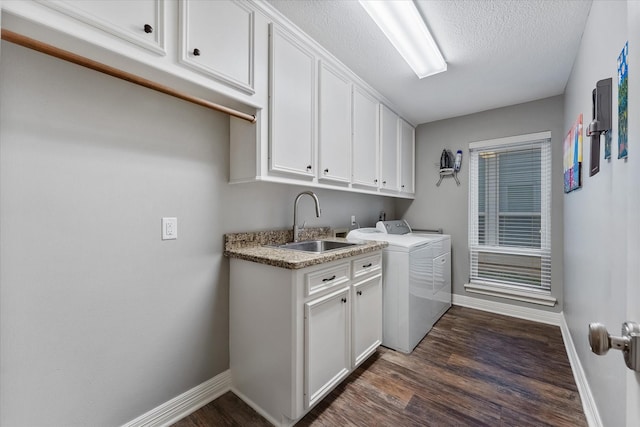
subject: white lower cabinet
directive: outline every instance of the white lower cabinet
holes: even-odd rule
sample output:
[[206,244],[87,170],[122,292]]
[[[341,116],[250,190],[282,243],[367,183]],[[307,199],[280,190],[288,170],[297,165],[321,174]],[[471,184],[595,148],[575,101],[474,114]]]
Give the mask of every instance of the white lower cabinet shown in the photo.
[[354,368],[372,354],[381,343],[382,320],[381,251],[369,253],[297,270],[292,270],[231,258],[230,263],[230,366],[233,392],[274,424],[280,426],[289,426],[296,422],[352,372]]
[[353,285],[352,308],[352,366],[356,367],[369,357],[378,347],[381,343],[382,333],[382,279],[381,275],[376,275],[359,282]]
[[329,391],[349,374],[351,368],[350,347],[350,309],[350,287],[345,287],[328,295],[313,300],[304,304],[305,346],[305,408],[308,409],[324,396]]

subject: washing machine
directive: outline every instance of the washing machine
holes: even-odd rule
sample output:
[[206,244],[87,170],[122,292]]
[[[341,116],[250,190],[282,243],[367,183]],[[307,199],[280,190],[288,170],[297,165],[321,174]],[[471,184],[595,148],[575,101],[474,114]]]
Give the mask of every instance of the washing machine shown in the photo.
[[351,241],[370,240],[385,241],[389,244],[383,251],[383,346],[410,354],[438,320],[451,307],[451,239],[449,235],[420,233],[412,232],[411,228],[405,220],[379,221],[374,228],[361,228],[350,231],[346,238]]

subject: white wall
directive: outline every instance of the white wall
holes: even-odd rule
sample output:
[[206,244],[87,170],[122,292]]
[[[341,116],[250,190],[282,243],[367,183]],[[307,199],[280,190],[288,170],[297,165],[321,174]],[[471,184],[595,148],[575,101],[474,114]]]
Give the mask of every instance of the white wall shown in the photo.
[[[638,183],[627,183],[627,161],[617,159],[617,58],[627,38],[627,5],[625,1],[594,1],[571,76],[566,88],[564,111],[564,128],[568,129],[580,113],[584,114],[585,125],[591,120],[591,94],[597,80],[613,77],[613,134],[612,161],[603,160],[604,146],[600,153],[600,173],[588,178],[590,152],[589,138],[585,138],[583,171],[585,175],[582,188],[564,196],[565,267],[564,271],[565,293],[564,313],[577,351],[605,426],[623,426],[625,421],[624,377],[626,368],[620,354],[609,354],[605,357],[598,357],[590,352],[587,339],[587,327],[590,322],[598,321],[606,324],[611,332],[617,334],[626,312],[626,233],[627,191],[638,191]],[[631,139],[631,156],[638,155]]]
[[[294,196],[304,188],[269,184],[228,185],[229,120],[226,116],[3,42],[0,69],[0,369],[0,426],[57,426],[120,425],[228,369],[228,261],[222,256],[223,233],[291,227]],[[381,209],[394,216],[394,199],[323,190],[317,191],[324,216],[316,221],[311,200],[302,199],[300,217],[311,225],[346,226],[354,213],[362,225],[373,225]],[[178,241],[160,240],[161,216],[178,216]]]
[[[468,228],[468,191],[469,183],[468,168],[469,142],[550,130],[552,135],[552,278],[552,295],[558,299],[558,304],[549,310],[562,311],[562,170],[563,106],[562,95],[551,98],[420,125],[416,131],[416,197],[414,201],[398,201],[397,212],[415,228],[443,228],[445,233],[452,235],[452,284],[454,294],[462,295],[543,309],[546,307],[465,292],[464,284],[468,283],[469,273]],[[463,150],[462,168],[458,175],[460,186],[450,177],[444,178],[440,186],[436,186],[439,176],[439,164],[441,153],[445,147],[454,153],[459,149]]]

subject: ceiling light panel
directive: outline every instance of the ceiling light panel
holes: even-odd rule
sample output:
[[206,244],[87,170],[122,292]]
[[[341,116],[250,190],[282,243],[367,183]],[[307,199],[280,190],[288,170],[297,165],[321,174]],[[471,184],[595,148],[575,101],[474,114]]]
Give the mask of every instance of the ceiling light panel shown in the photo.
[[420,79],[447,70],[447,65],[435,42],[413,1],[409,0],[395,0],[391,1],[371,0],[359,0],[359,2],[414,71]]

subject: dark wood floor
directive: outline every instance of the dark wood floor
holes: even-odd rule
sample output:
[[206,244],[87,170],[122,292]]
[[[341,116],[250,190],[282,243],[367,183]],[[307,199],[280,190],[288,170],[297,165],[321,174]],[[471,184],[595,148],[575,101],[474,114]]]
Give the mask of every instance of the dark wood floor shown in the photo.
[[[407,355],[381,347],[378,351],[300,421],[295,426],[570,426],[587,426],[559,328],[461,307],[452,307],[411,354]],[[230,391],[178,423],[176,427],[215,426],[267,426],[271,425]]]

